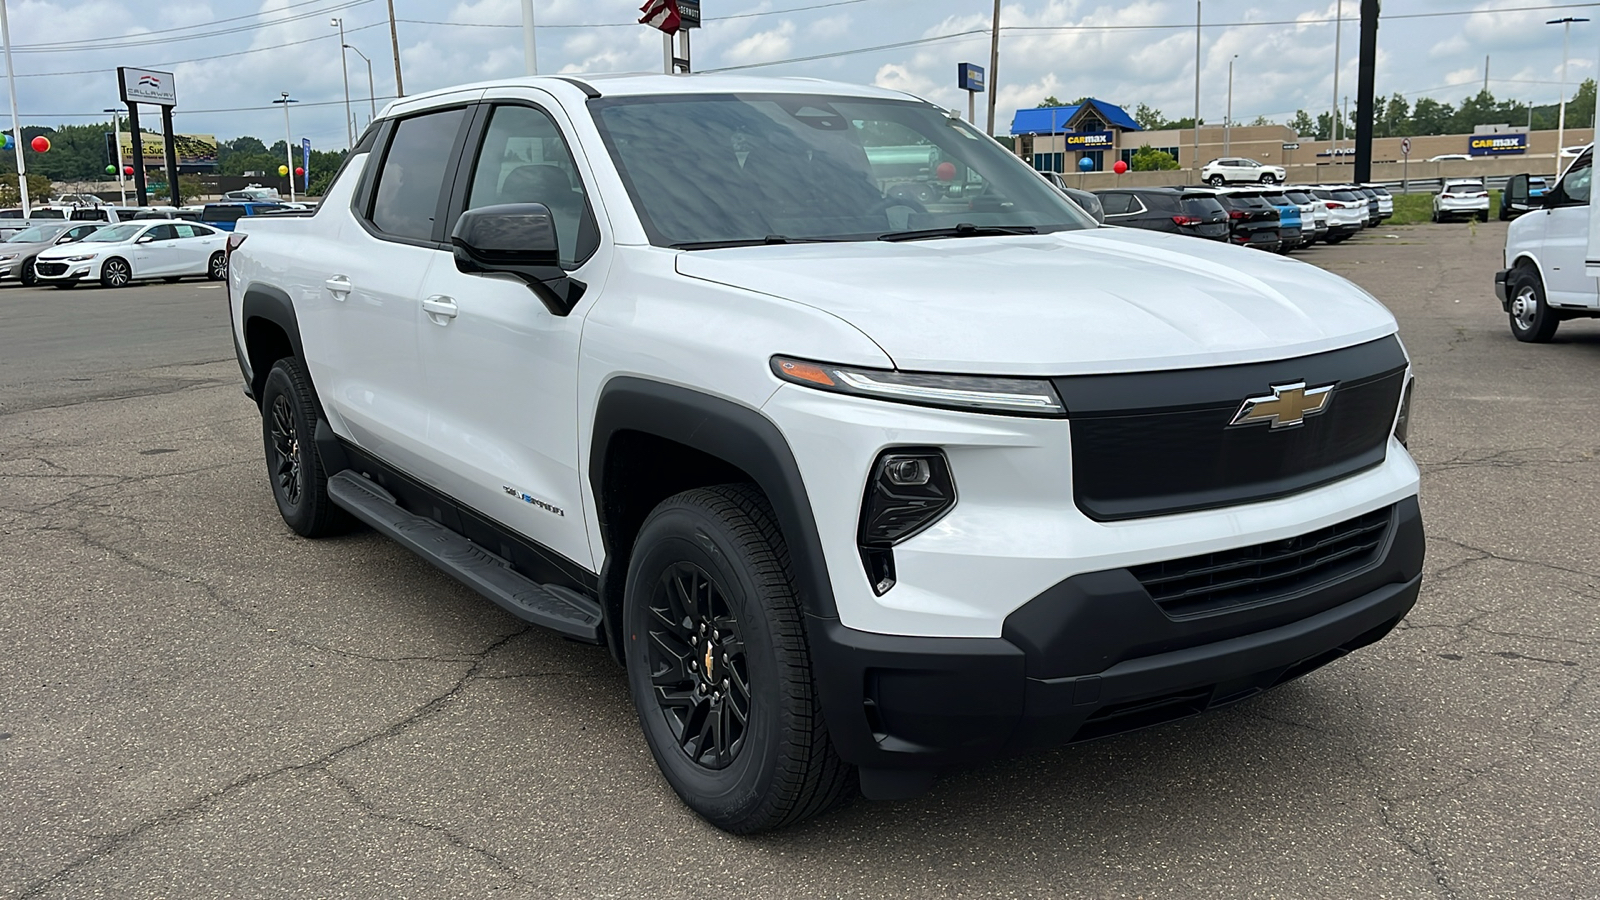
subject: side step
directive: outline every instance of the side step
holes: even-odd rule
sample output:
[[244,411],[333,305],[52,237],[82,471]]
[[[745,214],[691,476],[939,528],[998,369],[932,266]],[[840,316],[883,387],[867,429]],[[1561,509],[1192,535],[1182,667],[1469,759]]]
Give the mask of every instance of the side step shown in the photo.
[[565,587],[540,585],[513,571],[505,560],[487,551],[461,535],[433,521],[404,511],[387,491],[348,468],[328,479],[328,494],[336,504],[494,602],[519,619],[588,643],[601,644],[601,608],[597,602]]

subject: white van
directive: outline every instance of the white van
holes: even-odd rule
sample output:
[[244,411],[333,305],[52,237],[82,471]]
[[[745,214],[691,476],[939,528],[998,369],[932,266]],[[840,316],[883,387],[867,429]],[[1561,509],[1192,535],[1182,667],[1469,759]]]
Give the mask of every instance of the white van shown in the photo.
[[1596,279],[1585,272],[1590,240],[1590,206],[1593,146],[1583,150],[1552,189],[1537,197],[1529,194],[1529,175],[1515,175],[1507,181],[1503,202],[1509,209],[1525,211],[1509,224],[1505,247],[1505,269],[1495,275],[1495,291],[1509,317],[1511,331],[1518,340],[1529,342],[1549,342],[1562,320],[1600,316],[1600,295]]

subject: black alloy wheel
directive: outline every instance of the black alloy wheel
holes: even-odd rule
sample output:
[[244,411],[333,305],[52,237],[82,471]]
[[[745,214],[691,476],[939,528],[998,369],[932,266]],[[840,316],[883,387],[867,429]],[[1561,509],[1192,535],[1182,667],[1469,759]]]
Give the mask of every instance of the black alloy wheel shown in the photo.
[[269,479],[273,495],[284,521],[293,530],[304,537],[319,537],[346,531],[353,521],[345,511],[334,505],[327,492],[327,475],[314,441],[315,429],[321,413],[308,373],[297,358],[287,357],[276,361],[267,377],[261,393],[262,434]]
[[222,250],[212,253],[208,263],[208,278],[215,281],[225,279],[228,271],[227,256]]
[[102,264],[101,285],[108,288],[121,288],[127,286],[131,281],[131,268],[125,260],[113,256]]
[[647,653],[655,701],[678,746],[690,762],[715,771],[731,765],[742,749],[749,724],[752,701],[744,643],[737,619],[728,604],[726,592],[711,573],[691,562],[678,562],[662,573],[651,598]]
[[290,506],[298,506],[303,492],[303,477],[301,463],[301,443],[289,397],[285,394],[279,394],[274,397],[270,410],[267,431],[268,462],[275,494]]
[[19,280],[22,285],[30,287],[35,286],[38,282],[37,274],[34,269],[35,258],[30,257],[22,261],[19,266],[18,275]]

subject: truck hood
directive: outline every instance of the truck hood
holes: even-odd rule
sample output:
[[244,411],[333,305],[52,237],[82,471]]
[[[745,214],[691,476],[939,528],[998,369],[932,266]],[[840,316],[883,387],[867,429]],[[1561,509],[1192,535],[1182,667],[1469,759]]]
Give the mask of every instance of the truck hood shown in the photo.
[[988,237],[889,243],[800,244],[683,252],[676,257],[676,271],[685,276],[784,298],[824,310],[856,326],[905,370],[984,374],[1063,375],[1186,368],[1288,358],[1356,344],[1394,333],[1397,324],[1386,308],[1352,283],[1311,266],[1259,251],[1188,237],[1118,227],[1032,236]]

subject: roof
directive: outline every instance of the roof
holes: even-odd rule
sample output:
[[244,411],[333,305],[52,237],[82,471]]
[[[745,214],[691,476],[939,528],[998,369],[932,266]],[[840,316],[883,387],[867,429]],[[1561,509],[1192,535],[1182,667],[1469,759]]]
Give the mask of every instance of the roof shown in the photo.
[[1131,131],[1143,130],[1125,110],[1119,106],[1092,98],[1084,98],[1084,102],[1078,105],[1016,110],[1011,128],[1011,135],[1065,133],[1070,125],[1086,107],[1095,112],[1110,126]]

